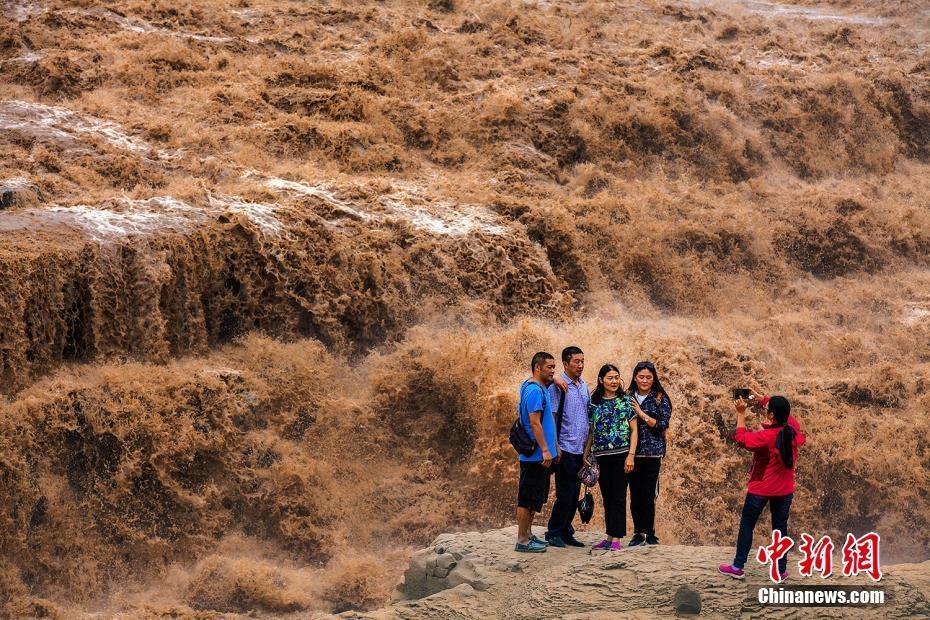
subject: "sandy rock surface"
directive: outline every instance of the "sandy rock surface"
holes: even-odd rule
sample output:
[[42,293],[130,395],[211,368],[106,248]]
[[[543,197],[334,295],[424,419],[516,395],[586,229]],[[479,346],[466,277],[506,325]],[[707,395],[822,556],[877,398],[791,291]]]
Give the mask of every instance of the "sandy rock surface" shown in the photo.
[[[347,611],[342,617],[381,619],[408,618],[561,618],[582,619],[677,617],[695,615],[710,617],[840,617],[889,618],[926,617],[930,612],[930,562],[884,566],[885,605],[871,608],[806,608],[759,605],[757,598],[758,588],[773,586],[761,565],[751,564],[745,581],[737,581],[718,574],[716,567],[732,558],[732,547],[664,545],[593,554],[589,549],[550,549],[544,554],[523,554],[513,551],[515,527],[481,533],[441,534],[429,547],[415,554],[391,606],[365,615]],[[872,586],[870,579],[832,577],[827,581],[791,577],[786,585]],[[598,535],[585,533],[580,539],[593,544]],[[789,563],[789,570],[796,576],[796,567]]]

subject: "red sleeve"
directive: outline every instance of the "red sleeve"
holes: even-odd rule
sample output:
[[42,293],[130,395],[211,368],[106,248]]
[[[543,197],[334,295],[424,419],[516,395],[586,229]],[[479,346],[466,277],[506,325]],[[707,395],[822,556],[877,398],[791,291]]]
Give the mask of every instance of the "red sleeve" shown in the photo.
[[750,432],[745,428],[737,428],[734,438],[739,445],[748,450],[754,451],[769,447],[770,442],[765,431]]

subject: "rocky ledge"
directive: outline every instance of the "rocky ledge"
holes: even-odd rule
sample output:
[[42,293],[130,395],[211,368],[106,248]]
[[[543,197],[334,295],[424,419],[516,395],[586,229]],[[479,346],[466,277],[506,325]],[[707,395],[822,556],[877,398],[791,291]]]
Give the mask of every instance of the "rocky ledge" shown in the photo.
[[[879,585],[885,592],[885,604],[872,607],[793,607],[759,604],[757,596],[758,589],[773,586],[761,565],[752,563],[745,580],[739,581],[718,574],[716,567],[732,558],[732,548],[667,545],[632,548],[594,556],[588,548],[551,549],[542,554],[523,554],[513,551],[515,527],[480,533],[442,534],[427,548],[415,553],[390,606],[369,613],[345,612],[341,617],[378,619],[439,618],[501,618],[514,619],[565,618],[580,620],[697,616],[714,617],[837,617],[891,618],[930,617],[930,561],[919,564],[900,564],[883,567],[885,575]],[[834,576],[827,579],[790,577],[785,585],[876,586],[867,578],[846,578]],[[588,533],[582,540],[592,543],[597,536]]]

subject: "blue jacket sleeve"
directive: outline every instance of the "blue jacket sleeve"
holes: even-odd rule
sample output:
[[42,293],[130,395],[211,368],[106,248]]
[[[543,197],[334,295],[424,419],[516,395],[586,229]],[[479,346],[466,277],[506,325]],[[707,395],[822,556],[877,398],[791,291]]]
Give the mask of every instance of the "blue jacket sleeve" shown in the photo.
[[663,431],[668,428],[672,412],[672,406],[667,394],[664,394],[657,412],[657,422],[655,428],[656,431]]

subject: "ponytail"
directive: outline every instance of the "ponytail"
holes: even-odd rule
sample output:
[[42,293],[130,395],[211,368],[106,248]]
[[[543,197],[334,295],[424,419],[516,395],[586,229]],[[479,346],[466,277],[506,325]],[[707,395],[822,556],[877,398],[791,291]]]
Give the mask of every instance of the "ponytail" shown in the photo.
[[796,434],[794,427],[786,425],[779,432],[776,438],[775,446],[780,455],[783,462],[786,468],[791,469],[794,467],[794,454],[793,445]]
[[768,410],[772,415],[776,423],[782,426],[776,438],[775,446],[786,468],[791,469],[794,467],[794,440],[796,436],[796,430],[788,424],[790,413],[790,404],[788,400],[781,396],[772,396],[768,403]]

